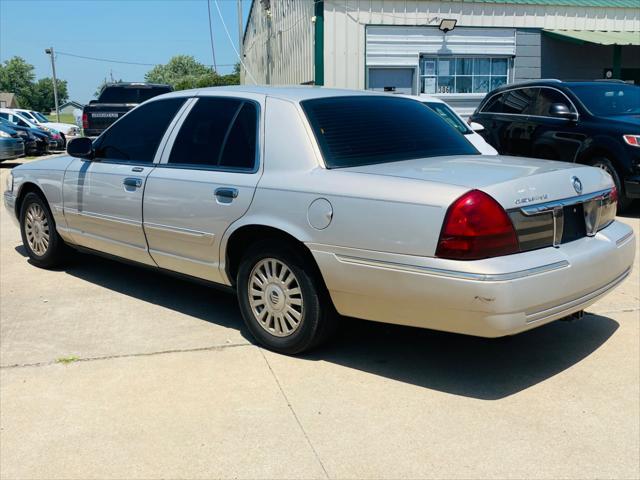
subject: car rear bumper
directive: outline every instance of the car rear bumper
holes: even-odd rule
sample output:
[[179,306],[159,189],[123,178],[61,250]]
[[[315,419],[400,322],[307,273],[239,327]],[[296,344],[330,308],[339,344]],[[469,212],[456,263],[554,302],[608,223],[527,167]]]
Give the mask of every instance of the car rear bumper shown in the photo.
[[318,264],[337,310],[343,315],[383,322],[407,325],[486,337],[498,337],[522,332],[582,310],[595,302],[624,280],[630,273],[635,253],[634,232],[625,224],[615,222],[596,235],[562,245],[508,256],[468,262],[390,254],[313,244],[308,244]]

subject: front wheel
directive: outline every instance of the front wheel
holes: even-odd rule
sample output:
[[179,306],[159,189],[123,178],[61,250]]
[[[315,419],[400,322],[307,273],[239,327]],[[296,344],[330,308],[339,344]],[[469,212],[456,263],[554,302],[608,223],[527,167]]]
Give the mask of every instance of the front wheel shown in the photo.
[[258,342],[267,348],[280,353],[295,354],[311,349],[325,339],[334,328],[337,316],[320,279],[316,278],[310,265],[297,251],[274,242],[265,242],[253,246],[245,255],[240,265],[237,277],[237,290],[240,308],[247,328]]
[[40,195],[30,191],[24,198],[20,212],[20,227],[23,244],[33,264],[42,268],[51,268],[57,266],[63,262],[65,255],[65,243],[56,231],[54,219],[46,202]]
[[618,195],[618,211],[622,212],[628,208],[631,204],[632,200],[626,196],[623,183],[617,171],[610,160],[605,157],[600,157],[593,159],[589,164],[594,167],[599,168],[607,172],[613,179]]

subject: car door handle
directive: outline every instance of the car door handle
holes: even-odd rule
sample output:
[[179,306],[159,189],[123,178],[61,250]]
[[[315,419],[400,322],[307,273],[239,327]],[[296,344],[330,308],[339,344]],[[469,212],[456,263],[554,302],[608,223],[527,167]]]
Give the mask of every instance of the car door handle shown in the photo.
[[234,188],[220,187],[222,188],[217,188],[214,193],[216,197],[219,197],[227,199],[233,199],[237,198],[238,194],[238,189]]
[[142,186],[142,179],[133,177],[128,177],[123,180],[123,183],[125,186],[139,188]]

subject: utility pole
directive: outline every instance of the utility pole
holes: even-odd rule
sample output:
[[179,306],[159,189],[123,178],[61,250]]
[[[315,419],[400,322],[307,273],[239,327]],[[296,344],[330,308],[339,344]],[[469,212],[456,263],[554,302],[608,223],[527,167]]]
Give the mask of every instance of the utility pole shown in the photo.
[[[237,11],[238,33],[238,51],[242,57],[243,54],[243,27],[242,0],[237,0]],[[242,62],[240,62],[240,76],[242,79]]]
[[53,47],[45,49],[46,54],[50,55],[52,67],[53,79],[53,84],[54,96],[56,115],[58,124],[60,122],[59,107],[58,103],[57,84],[55,65],[55,56]]

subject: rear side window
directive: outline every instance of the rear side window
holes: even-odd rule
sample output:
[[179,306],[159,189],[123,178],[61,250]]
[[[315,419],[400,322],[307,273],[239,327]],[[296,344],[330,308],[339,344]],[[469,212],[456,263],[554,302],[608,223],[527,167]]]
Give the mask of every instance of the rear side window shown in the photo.
[[139,106],[120,119],[99,137],[94,146],[97,158],[122,162],[141,163],[152,163],[159,144],[170,122],[184,102],[186,98],[173,98],[155,101]]
[[502,113],[513,114],[528,114],[535,100],[537,89],[527,88],[523,88],[521,89],[517,89],[507,92],[503,98],[502,105]]
[[256,141],[258,110],[253,102],[229,98],[215,98],[205,97],[199,99],[184,122],[176,139],[168,161],[170,165],[178,165],[238,170],[253,170],[256,163]]
[[386,96],[363,96],[334,97],[309,100],[300,103],[310,123],[328,168],[336,168],[401,161],[418,158],[452,155],[474,155],[479,153],[462,135],[428,107],[415,100]]

